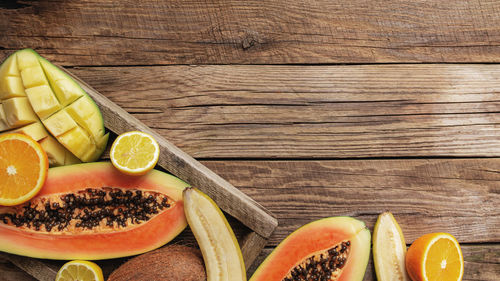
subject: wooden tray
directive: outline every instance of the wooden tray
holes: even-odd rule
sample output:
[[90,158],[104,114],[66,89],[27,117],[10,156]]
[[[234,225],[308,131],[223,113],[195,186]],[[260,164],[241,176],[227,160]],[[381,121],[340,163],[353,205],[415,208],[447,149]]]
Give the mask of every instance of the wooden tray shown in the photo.
[[[269,237],[278,225],[277,219],[267,210],[259,204],[177,147],[91,87],[70,72],[61,67],[61,69],[73,77],[94,100],[100,108],[104,118],[105,128],[118,135],[125,132],[135,130],[146,132],[150,134],[157,140],[160,147],[159,166],[193,186],[198,188],[210,196],[218,205],[224,211],[250,229],[240,237],[240,244],[247,269],[248,269],[265,245]],[[0,253],[4,257],[37,279],[43,281],[54,281],[58,267],[54,262],[4,253]],[[109,268],[117,264],[108,265]]]

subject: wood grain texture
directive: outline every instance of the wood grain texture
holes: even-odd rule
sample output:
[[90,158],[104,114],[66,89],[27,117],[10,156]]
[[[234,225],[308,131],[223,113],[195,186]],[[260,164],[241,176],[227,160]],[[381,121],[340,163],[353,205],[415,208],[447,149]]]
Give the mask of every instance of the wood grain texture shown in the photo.
[[443,1],[411,1],[396,0],[384,1],[383,5],[376,1],[354,0],[330,1],[326,0],[312,1],[301,0],[281,1],[265,0],[239,1],[235,0],[187,1],[180,0],[170,1],[149,0],[139,1],[59,1],[7,1],[0,5],[0,53],[31,46],[51,60],[64,65],[125,65],[190,64],[278,64],[406,62],[500,62],[500,5],[494,0],[462,1],[457,0]]
[[[461,249],[462,249],[465,261],[464,266],[464,274],[463,281],[498,281],[500,274],[500,245],[483,246],[481,245],[462,245]],[[370,260],[363,281],[375,281],[376,277],[374,269],[372,257],[370,255]],[[256,260],[256,265],[260,264],[272,250],[271,248],[266,248]],[[248,272],[253,272],[256,270],[257,266],[252,266]]]
[[267,243],[267,238],[264,237],[255,232],[251,232],[245,236],[241,244],[242,255],[245,261],[251,261],[249,262],[245,262],[245,266],[247,270],[255,263],[255,259],[260,255],[263,249]]
[[332,216],[352,216],[365,221],[371,230],[379,214],[385,211],[392,212],[401,226],[407,242],[410,243],[423,234],[434,232],[447,232],[453,234],[460,243],[500,242],[500,184],[500,158],[493,159],[452,159],[397,160],[279,161],[207,161],[203,163],[274,213],[278,217],[279,226],[269,240],[268,246],[274,247],[285,237],[300,226],[317,219]]
[[59,267],[47,266],[46,262],[42,260],[4,253],[0,252],[0,259],[4,259],[9,261],[33,277],[40,281],[54,281]]
[[482,156],[487,157],[500,156],[498,141],[500,133],[500,65],[351,65],[347,66],[190,66],[74,68],[73,72],[157,132],[194,157],[213,158],[328,158],[442,156],[465,157]]
[[12,263],[10,260],[6,259],[3,253],[0,253],[0,280],[5,281],[34,281],[38,279],[36,279]]

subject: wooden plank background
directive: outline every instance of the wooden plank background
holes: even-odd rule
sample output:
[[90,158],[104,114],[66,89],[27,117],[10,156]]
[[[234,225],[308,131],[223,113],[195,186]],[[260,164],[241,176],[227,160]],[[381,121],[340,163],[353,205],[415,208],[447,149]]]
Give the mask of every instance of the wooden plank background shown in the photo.
[[500,134],[500,67],[496,65],[447,65],[364,65],[342,66],[189,66],[76,68],[72,71],[126,110],[137,115],[142,121],[166,136],[182,149],[195,157],[244,158],[350,158],[358,157],[479,156],[491,157],[500,155],[498,141]]
[[[277,215],[280,224],[260,257],[260,261],[289,233],[304,223],[327,216],[348,215],[364,220],[371,229],[379,212],[393,211],[409,243],[424,233],[439,231],[451,232],[461,242],[466,262],[464,280],[500,280],[500,274],[500,92],[500,2],[495,0],[451,1],[426,0],[408,1],[319,0],[211,1],[79,1],[7,1],[0,3],[0,58],[18,49],[30,47],[54,62],[70,67],[72,72],[151,127]],[[0,280],[34,280],[5,260],[0,260]],[[364,280],[375,280],[371,263]],[[118,261],[109,261],[102,264],[109,272]]]
[[181,64],[278,64],[408,62],[499,62],[500,42],[500,8],[496,0],[457,1],[419,0],[415,1],[391,0],[382,2],[361,0],[328,1],[291,0],[287,1],[265,0],[240,1],[236,0],[188,1],[180,0],[164,1],[150,0],[117,2],[112,0],[73,1],[55,1],[19,1],[15,4],[4,3],[0,15],[3,20],[0,30],[2,45],[4,53],[27,46],[33,46],[49,59],[65,65],[124,65]]

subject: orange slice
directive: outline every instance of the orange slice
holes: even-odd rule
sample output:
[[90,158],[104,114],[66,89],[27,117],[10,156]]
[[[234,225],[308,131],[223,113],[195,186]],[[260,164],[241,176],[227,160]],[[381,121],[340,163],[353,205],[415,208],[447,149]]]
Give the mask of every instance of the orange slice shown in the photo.
[[46,179],[49,165],[47,156],[41,145],[31,138],[22,134],[13,133],[0,136],[0,205],[10,206],[20,204],[29,200],[39,192],[43,185]]
[[111,147],[110,156],[112,163],[117,169],[124,173],[131,175],[142,175],[153,169],[158,161],[159,155],[159,147],[157,142],[151,135],[137,131],[131,131],[118,136]]
[[431,233],[422,236],[413,242],[408,251],[406,257],[406,268],[410,277],[414,281],[460,281],[463,276],[464,267],[462,251],[458,242],[451,234],[445,233]]

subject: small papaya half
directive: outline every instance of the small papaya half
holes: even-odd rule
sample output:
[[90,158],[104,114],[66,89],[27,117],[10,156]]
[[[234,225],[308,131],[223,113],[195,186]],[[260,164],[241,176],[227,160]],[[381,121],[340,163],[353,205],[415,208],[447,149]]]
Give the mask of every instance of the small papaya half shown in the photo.
[[363,222],[349,217],[331,217],[314,221],[299,228],[282,241],[264,261],[251,277],[250,281],[278,281],[313,280],[344,281],[359,281],[363,280],[370,253],[370,232]]
[[49,169],[48,177],[39,194],[24,204],[10,207],[0,207],[0,251],[37,258],[73,260],[77,259],[92,260],[121,257],[139,254],[160,247],[174,238],[187,226],[183,204],[182,193],[188,184],[173,176],[154,170],[143,176],[130,176],[122,174],[108,162],[98,162],[59,167]]

